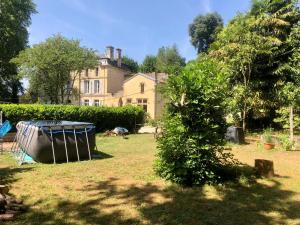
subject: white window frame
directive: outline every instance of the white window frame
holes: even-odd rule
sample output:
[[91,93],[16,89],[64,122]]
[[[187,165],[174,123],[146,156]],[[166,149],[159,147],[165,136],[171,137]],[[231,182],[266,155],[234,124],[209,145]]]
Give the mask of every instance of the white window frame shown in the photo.
[[137,98],[136,101],[138,106],[140,106],[145,110],[143,111],[148,112],[148,99],[146,98]]
[[95,101],[94,99],[94,106],[100,106],[100,100],[96,99]]
[[89,106],[90,102],[89,99],[84,99],[83,103],[85,106]]
[[100,92],[100,80],[95,80],[94,83],[94,92],[95,94],[99,94]]
[[90,89],[90,81],[89,80],[85,80],[83,81],[84,83],[83,87],[84,85],[84,93],[87,94],[89,93]]

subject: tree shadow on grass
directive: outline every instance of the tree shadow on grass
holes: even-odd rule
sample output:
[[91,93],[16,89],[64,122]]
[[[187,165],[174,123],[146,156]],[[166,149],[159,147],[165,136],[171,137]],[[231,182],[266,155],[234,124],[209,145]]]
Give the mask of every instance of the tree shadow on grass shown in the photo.
[[16,174],[18,174],[30,171],[34,168],[30,167],[12,167],[14,168],[8,167],[3,167],[5,168],[0,168],[0,184],[9,185],[10,185],[18,179],[16,176]]
[[214,187],[212,192],[207,190],[212,188],[207,186],[202,187],[188,188],[183,188],[173,185],[166,188],[151,183],[143,184],[129,184],[123,181],[112,178],[106,181],[95,183],[90,183],[79,191],[81,196],[83,195],[85,200],[73,202],[65,199],[57,199],[54,208],[45,210],[42,206],[43,201],[35,203],[31,210],[18,220],[30,224],[102,224],[106,225],[113,224],[152,224],[173,225],[186,224],[190,225],[207,224],[219,224],[230,225],[234,224],[253,225],[262,224],[266,225],[277,224],[287,224],[288,219],[295,220],[300,218],[300,201],[292,200],[296,193],[292,191],[283,190],[280,181],[276,180],[270,180],[266,184],[256,183],[249,186],[245,186],[234,184]]

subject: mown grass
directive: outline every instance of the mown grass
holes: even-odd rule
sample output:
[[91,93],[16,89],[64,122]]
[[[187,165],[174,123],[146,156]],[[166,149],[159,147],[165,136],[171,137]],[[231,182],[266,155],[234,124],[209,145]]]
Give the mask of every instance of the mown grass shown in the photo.
[[37,164],[18,167],[12,157],[7,154],[0,156],[0,171],[1,183],[5,183],[11,186],[11,193],[20,198],[24,199],[25,204],[29,205],[30,209],[15,220],[6,224],[85,224],[168,224],[172,225],[215,224],[241,224],[245,225],[268,224],[300,224],[300,152],[264,151],[255,144],[232,146],[232,153],[241,161],[252,166],[255,158],[273,159],[275,166],[275,171],[278,176],[272,179],[259,179],[256,183],[240,185],[236,184],[228,184],[220,186],[207,186],[191,188],[183,188],[164,182],[153,173],[153,165],[156,146],[153,135],[145,135],[130,135],[127,140],[120,137],[97,137],[98,148],[105,154],[103,158],[91,161],[54,165]]

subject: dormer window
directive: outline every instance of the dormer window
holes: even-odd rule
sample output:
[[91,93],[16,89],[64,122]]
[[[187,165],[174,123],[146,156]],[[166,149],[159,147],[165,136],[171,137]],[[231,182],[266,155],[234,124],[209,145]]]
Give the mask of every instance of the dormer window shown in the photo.
[[145,85],[144,83],[140,83],[140,93],[142,93],[143,94],[145,90],[144,91]]

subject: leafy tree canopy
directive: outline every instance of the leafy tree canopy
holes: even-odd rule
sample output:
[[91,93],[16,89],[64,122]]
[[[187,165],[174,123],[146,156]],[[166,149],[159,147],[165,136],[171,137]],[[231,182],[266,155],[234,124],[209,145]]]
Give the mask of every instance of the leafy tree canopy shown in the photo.
[[189,26],[189,33],[191,40],[192,45],[197,49],[198,54],[202,52],[207,52],[211,43],[215,42],[216,34],[222,29],[223,25],[223,21],[221,16],[217,13],[207,13],[209,14],[201,15],[197,16],[194,20]]
[[123,63],[127,65],[127,66],[130,70],[130,71],[134,73],[138,72],[139,68],[139,66],[137,62],[133,59],[127,56],[123,56],[122,59]]
[[223,65],[212,59],[205,56],[198,60],[188,64],[181,72],[178,76],[171,76],[168,80],[165,93],[169,100],[166,117],[163,127],[163,135],[158,142],[158,158],[156,162],[155,170],[157,174],[166,179],[179,184],[187,186],[218,182],[221,178],[221,171],[232,162],[230,155],[223,153],[224,135],[226,124],[223,116],[226,102],[228,81],[226,69]]
[[177,48],[176,45],[171,46],[173,47],[163,47],[159,48],[156,58],[156,67],[158,72],[164,72],[170,74],[178,74],[180,71],[185,65],[185,58],[181,57]]
[[293,46],[287,41],[293,27],[299,19],[299,10],[295,1],[291,0],[283,1],[271,0],[273,1],[257,0],[253,2],[251,10],[247,13],[237,15],[218,35],[216,41],[211,45],[210,54],[217,57],[231,67],[231,81],[233,93],[232,110],[240,113],[244,129],[246,128],[246,121],[248,117],[248,113],[257,114],[262,110],[266,113],[274,111],[280,104],[277,98],[277,90],[290,75],[287,73],[283,73],[282,67],[291,57]]
[[[79,75],[81,71],[90,68],[94,68],[97,64],[97,56],[94,50],[83,47],[80,46],[80,42],[77,40],[70,40],[60,35],[56,35],[45,40],[46,41],[36,45],[23,51],[15,58],[11,61],[19,65],[19,72],[20,76],[29,78],[30,92],[39,97],[45,102],[56,103],[65,103],[65,99],[69,99],[75,78]],[[71,71],[74,74],[71,76]]]
[[35,9],[35,4],[30,0],[1,0],[0,3],[0,59],[0,98],[5,101],[16,102],[18,98],[18,94],[22,89],[21,84],[17,76],[17,72],[16,68],[14,64],[10,63],[10,60],[18,54],[22,50],[27,46],[28,34],[27,28],[31,22],[31,14],[36,12]]
[[157,60],[156,56],[148,55],[147,55],[144,60],[143,62],[140,66],[140,71],[144,73],[149,73],[158,71],[157,70]]

